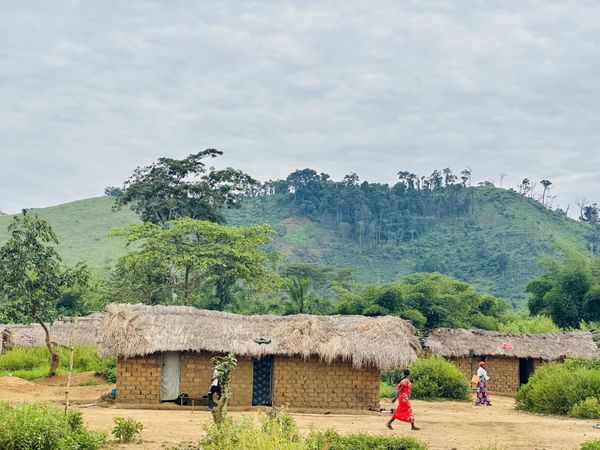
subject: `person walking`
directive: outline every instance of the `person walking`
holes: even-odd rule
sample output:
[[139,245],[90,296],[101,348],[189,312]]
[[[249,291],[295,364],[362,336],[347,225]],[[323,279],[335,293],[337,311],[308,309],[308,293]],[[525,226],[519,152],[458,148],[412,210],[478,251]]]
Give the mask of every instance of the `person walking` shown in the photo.
[[491,378],[487,375],[487,371],[485,369],[485,361],[479,362],[479,367],[477,371],[478,383],[477,381],[475,406],[483,406],[481,405],[491,406],[491,400],[488,393],[487,386],[487,381]]
[[411,430],[419,430],[420,428],[416,427],[411,404],[410,401],[412,386],[409,379],[410,372],[408,369],[404,369],[402,378],[397,386],[397,391],[392,399],[392,403],[398,398],[398,406],[389,420],[386,425],[388,429],[393,429],[392,424],[396,419],[411,424]]

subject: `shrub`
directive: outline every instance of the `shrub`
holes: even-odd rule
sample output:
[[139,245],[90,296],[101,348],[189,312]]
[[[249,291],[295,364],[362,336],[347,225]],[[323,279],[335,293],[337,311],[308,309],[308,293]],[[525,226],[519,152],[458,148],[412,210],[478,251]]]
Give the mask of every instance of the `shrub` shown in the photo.
[[306,450],[426,450],[428,446],[414,438],[390,436],[386,436],[372,435],[364,433],[345,435],[340,435],[334,430],[329,430],[325,432],[314,432],[310,433],[305,442],[305,446]]
[[469,400],[469,382],[462,372],[453,364],[437,356],[433,356],[426,358],[420,358],[410,366],[410,378],[412,385],[412,397],[416,399],[431,400],[438,399]]
[[208,450],[249,450],[292,449],[304,449],[295,423],[292,417],[285,411],[272,410],[271,414],[260,416],[260,427],[248,416],[244,417],[238,421],[227,419],[219,425],[210,424],[205,426],[207,433],[205,437],[201,442],[201,448]]
[[103,377],[110,383],[116,383],[116,357],[108,357],[101,360],[101,366],[98,371],[96,369],[96,374]]
[[4,449],[41,450],[60,450],[64,449],[75,450],[93,450],[99,448],[105,441],[105,434],[89,431],[85,429],[80,411],[71,411],[66,416],[62,409],[49,403],[40,402],[12,404],[8,402],[0,402],[0,409],[2,413],[0,417],[0,448]]
[[385,398],[391,398],[396,393],[397,389],[396,390],[396,385],[383,381],[381,382],[380,383],[380,397]]
[[593,362],[587,363],[581,360],[568,361],[564,364],[556,363],[546,364],[536,370],[527,383],[519,388],[516,395],[517,408],[532,412],[551,414],[566,415],[575,407],[573,414],[590,410],[591,404],[585,400],[593,397],[600,398],[600,371],[585,366],[589,365],[594,366]]
[[581,445],[580,450],[600,450],[600,439],[596,439],[594,440],[590,440],[585,442]]
[[597,419],[600,418],[600,403],[597,397],[589,397],[584,400],[580,401],[571,407],[569,411],[569,416],[579,418]]
[[143,428],[143,423],[136,421],[132,418],[128,417],[115,417],[114,420],[115,425],[112,431],[112,433],[120,442],[127,443],[132,441],[139,434],[140,434]]

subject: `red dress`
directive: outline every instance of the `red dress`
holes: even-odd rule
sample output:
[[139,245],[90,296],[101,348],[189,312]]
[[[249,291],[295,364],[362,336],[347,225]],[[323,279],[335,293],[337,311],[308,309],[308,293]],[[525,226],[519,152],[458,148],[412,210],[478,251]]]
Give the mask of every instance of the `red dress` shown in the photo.
[[[398,398],[398,405],[393,415],[394,419],[396,419],[405,422],[413,422],[414,420],[412,409],[410,402],[410,398],[412,387],[408,379],[404,379],[397,385],[397,389],[400,393]],[[400,392],[400,388],[402,391]]]

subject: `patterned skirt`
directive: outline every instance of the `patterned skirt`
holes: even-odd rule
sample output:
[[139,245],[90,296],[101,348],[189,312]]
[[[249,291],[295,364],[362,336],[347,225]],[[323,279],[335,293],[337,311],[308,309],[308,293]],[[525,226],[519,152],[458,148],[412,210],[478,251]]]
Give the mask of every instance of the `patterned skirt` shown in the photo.
[[483,405],[490,405],[491,401],[487,390],[487,386],[486,382],[480,379],[480,380],[477,384],[475,406]]

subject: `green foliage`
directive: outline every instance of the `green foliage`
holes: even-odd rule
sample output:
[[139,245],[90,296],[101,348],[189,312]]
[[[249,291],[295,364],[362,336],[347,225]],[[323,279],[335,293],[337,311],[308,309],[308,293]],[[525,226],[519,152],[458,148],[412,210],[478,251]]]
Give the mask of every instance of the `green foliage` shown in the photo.
[[255,180],[241,171],[230,168],[216,170],[211,167],[207,168],[203,160],[220,156],[223,152],[213,149],[208,149],[190,155],[184,159],[160,158],[154,163],[145,167],[138,167],[129,179],[125,181],[121,195],[116,197],[117,208],[128,204],[146,222],[165,224],[176,219],[184,217],[215,222],[223,222],[224,218],[220,211],[223,206],[236,206],[244,195],[249,194],[252,186],[256,184]]
[[497,329],[499,325],[498,318],[504,314],[508,307],[507,303],[490,295],[482,294],[466,283],[438,273],[419,273],[407,277],[401,281],[382,285],[373,285],[363,288],[358,296],[347,296],[339,301],[338,312],[342,314],[361,314],[369,316],[396,315],[409,320],[418,328],[455,327]]
[[115,424],[113,428],[112,433],[121,443],[128,443],[135,439],[140,434],[144,427],[143,423],[135,420],[130,417],[115,417],[113,420]]
[[0,448],[4,449],[43,450],[95,450],[105,443],[105,437],[102,433],[87,431],[84,426],[80,411],[71,411],[65,416],[63,409],[49,403],[38,402],[13,404],[8,402],[0,402]]
[[551,333],[557,333],[562,330],[554,323],[550,317],[544,315],[530,316],[523,313],[519,313],[517,314],[511,314],[503,318],[505,322],[499,324],[499,331],[513,333],[526,333],[530,334]]
[[582,413],[587,413],[591,410],[592,404],[590,398],[600,398],[600,373],[597,369],[597,361],[587,363],[582,360],[568,361],[564,364],[552,363],[546,364],[537,369],[529,379],[528,383],[520,387],[516,395],[517,407],[522,410],[539,413],[564,415]]
[[304,440],[299,434],[294,420],[285,410],[281,411],[274,410],[267,414],[261,414],[258,425],[250,416],[245,416],[239,420],[227,419],[221,425],[205,424],[206,435],[199,444],[201,448],[207,450],[269,450],[273,449],[292,450],[426,450],[426,445],[415,439],[403,437],[370,435],[362,433],[343,436],[332,430],[321,432],[312,431]]
[[200,444],[201,448],[208,450],[269,450],[274,448],[281,449],[304,449],[294,420],[287,412],[282,411],[275,414],[261,415],[258,427],[251,417],[246,416],[239,420],[226,419],[219,425],[205,424],[206,434]]
[[221,398],[217,400],[217,407],[211,410],[211,412],[215,424],[220,425],[226,420],[227,414],[227,407],[231,397],[231,389],[230,385],[232,373],[237,365],[237,357],[231,352],[226,355],[213,357],[211,361],[218,375],[218,381],[221,388]]
[[[188,218],[180,218],[168,224],[166,228],[150,223],[142,224],[132,224],[126,229],[113,230],[112,235],[124,237],[128,244],[137,244],[139,249],[121,258],[117,265],[117,277],[113,277],[113,291],[111,295],[120,301],[148,303],[149,299],[158,303],[174,303],[173,292],[179,299],[175,302],[191,305],[201,283],[209,280],[213,281],[218,290],[219,283],[226,279],[232,284],[243,282],[251,286],[260,286],[273,280],[267,268],[268,255],[260,248],[269,242],[271,231],[267,226],[229,227],[205,221],[200,221]],[[160,294],[158,298],[146,297],[148,288],[159,289]],[[222,311],[227,306],[220,296],[214,308]]]
[[410,367],[410,378],[412,385],[412,397],[416,399],[431,400],[440,399],[465,400],[469,400],[469,382],[461,371],[453,364],[440,357],[433,356],[426,358],[419,358]]
[[[0,376],[10,374],[22,378],[30,380],[43,377],[48,375],[50,354],[46,346],[34,346],[30,347],[16,347],[9,352],[0,355]],[[99,358],[95,346],[75,346],[74,359],[74,372],[97,371],[103,371],[115,358]],[[60,354],[60,364],[58,373],[65,373],[68,365],[68,350],[62,347],[57,350]]]
[[116,370],[117,362],[115,357],[107,357],[102,359],[101,363],[100,368],[96,369],[96,374],[103,377],[110,383],[116,383]]
[[581,445],[580,450],[600,450],[600,439],[595,439],[593,440],[589,440],[585,442]]
[[589,397],[585,399],[580,401],[571,407],[569,411],[569,416],[579,418],[597,419],[600,418],[600,403],[597,397]]
[[[429,357],[419,357],[409,368],[412,387],[412,398],[424,400],[448,399],[461,401],[468,399],[469,386],[469,382],[458,368],[453,364],[440,357],[434,356]],[[385,370],[381,372],[381,378],[380,393],[382,397],[392,397],[396,390],[396,386],[402,378],[402,370]]]
[[330,430],[323,432],[312,432],[306,439],[306,449],[309,450],[426,450],[427,446],[419,440],[408,437],[384,436],[361,433],[345,435],[340,435],[336,430]]
[[526,289],[530,294],[528,304],[531,314],[545,314],[551,317],[558,326],[565,327],[577,327],[581,321],[600,321],[600,259],[594,258],[587,254],[565,246],[561,247],[562,256],[561,260],[546,259],[542,262],[546,272],[528,284]]

